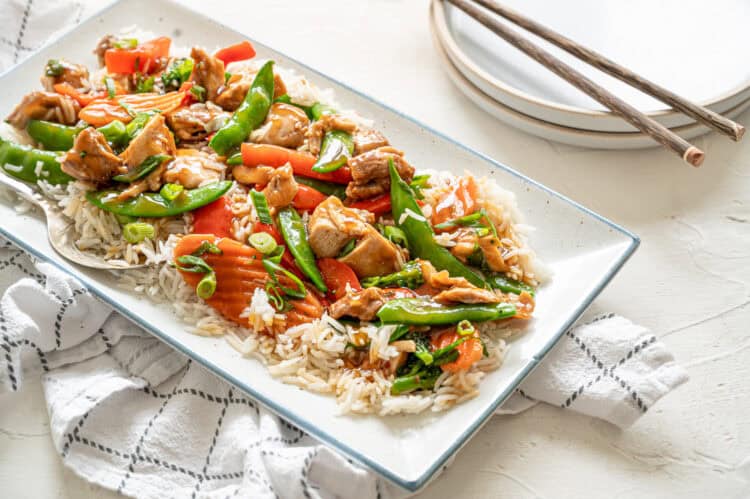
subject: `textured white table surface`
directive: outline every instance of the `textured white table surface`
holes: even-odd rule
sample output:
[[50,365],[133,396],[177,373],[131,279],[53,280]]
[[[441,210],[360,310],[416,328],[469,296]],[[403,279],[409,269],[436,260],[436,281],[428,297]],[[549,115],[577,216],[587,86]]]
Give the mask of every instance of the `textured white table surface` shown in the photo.
[[[274,0],[191,2],[187,4],[208,7],[214,17],[371,95],[442,132],[513,167],[641,235],[642,247],[595,304],[596,310],[617,312],[653,329],[690,372],[691,381],[660,402],[633,427],[623,432],[605,423],[550,407],[537,407],[517,417],[494,417],[457,457],[450,469],[424,492],[424,496],[441,498],[608,497],[750,497],[750,188],[750,139],[739,145],[712,134],[695,142],[708,153],[704,167],[694,170],[660,149],[629,152],[608,152],[572,148],[525,135],[495,121],[473,105],[448,81],[434,52],[427,22],[427,0],[315,1]],[[32,384],[23,393],[0,397],[0,497],[35,497],[84,498],[116,497],[114,493],[89,485],[63,467],[51,443],[41,389]],[[739,121],[750,124],[748,112]]]

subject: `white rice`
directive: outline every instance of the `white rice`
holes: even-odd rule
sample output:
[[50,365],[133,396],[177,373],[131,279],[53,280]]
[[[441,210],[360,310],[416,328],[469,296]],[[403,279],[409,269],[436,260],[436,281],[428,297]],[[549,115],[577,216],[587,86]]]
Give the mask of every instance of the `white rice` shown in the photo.
[[[113,214],[98,209],[85,200],[86,186],[75,181],[65,186],[52,186],[42,181],[39,186],[44,195],[55,202],[63,214],[73,222],[78,236],[75,242],[79,249],[95,253],[108,259],[131,263],[149,263],[147,267],[117,273],[120,287],[146,296],[157,303],[170,307],[191,333],[208,336],[222,336],[242,355],[264,363],[272,376],[283,382],[316,392],[335,395],[341,413],[374,413],[385,415],[444,410],[478,395],[480,382],[486,373],[500,367],[507,347],[504,340],[515,332],[512,323],[482,324],[480,330],[489,354],[466,372],[441,374],[433,391],[394,396],[389,393],[393,376],[378,369],[362,369],[347,366],[343,356],[349,346],[366,347],[368,360],[375,365],[396,358],[400,353],[388,342],[394,327],[366,324],[356,327],[344,325],[325,314],[320,319],[286,329],[274,337],[263,333],[284,323],[285,315],[275,312],[264,289],[256,289],[242,317],[247,319],[248,327],[241,327],[225,319],[199,298],[171,264],[173,249],[181,235],[190,232],[192,219],[190,215],[159,220],[142,220],[155,225],[156,238],[131,245],[123,240],[120,224]],[[493,180],[479,179],[481,197],[494,200],[484,206],[499,228],[508,251],[505,255],[515,277],[536,284],[540,276],[538,261],[526,242],[527,227],[522,224],[513,194],[501,188]],[[321,91],[297,73],[277,66],[292,99],[307,106],[317,101],[335,104],[331,90]],[[244,187],[235,185],[229,193],[235,218],[232,229],[237,240],[246,240],[257,215]],[[424,214],[429,217],[438,196],[454,179],[449,173],[421,172],[431,174],[431,188],[425,190]],[[30,138],[3,123],[0,134],[11,140],[28,144]],[[258,71],[263,59],[230,64],[229,71]],[[449,247],[455,244],[450,234],[440,234],[435,237],[439,244]],[[346,116],[363,125],[370,126],[372,122],[347,111]],[[410,210],[402,216],[401,224],[407,216],[424,221],[424,216]],[[21,203],[22,209],[30,209],[30,205]],[[392,220],[384,219],[382,223],[393,224]]]

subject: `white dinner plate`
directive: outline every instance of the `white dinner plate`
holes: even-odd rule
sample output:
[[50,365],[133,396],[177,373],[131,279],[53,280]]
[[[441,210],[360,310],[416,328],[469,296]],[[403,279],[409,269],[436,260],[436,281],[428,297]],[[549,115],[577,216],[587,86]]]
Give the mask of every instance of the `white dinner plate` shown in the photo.
[[[495,100],[462,74],[449,58],[437,32],[435,24],[431,22],[431,26],[435,48],[442,61],[442,67],[453,83],[473,102],[483,110],[505,123],[532,135],[562,143],[580,147],[615,150],[648,148],[660,146],[651,137],[640,132],[601,132],[571,128],[540,120],[522,113]],[[676,133],[688,140],[710,132],[713,130],[702,124],[695,123],[671,129]],[[750,97],[723,114],[730,118],[734,118],[750,108]]]
[[[738,48],[746,45],[747,27],[750,22],[750,2],[742,0],[668,0],[664,1],[636,0],[624,2],[593,0],[581,0],[574,2],[553,2],[542,0],[504,0],[504,4],[601,53],[628,68],[692,101],[700,103],[722,114],[750,98],[750,66],[744,64]],[[635,128],[565,81],[503,40],[458,9],[440,0],[433,0],[437,33],[448,55],[461,73],[485,93],[503,104],[538,120],[577,129],[610,132],[633,132]],[[693,123],[692,118],[670,109],[665,104],[586,64],[560,49],[512,25],[516,30],[596,82],[671,129]]]
[[[171,310],[116,286],[116,277],[107,272],[81,268],[59,258],[46,241],[43,219],[35,213],[17,214],[11,202],[0,202],[0,232],[41,260],[48,261],[79,279],[90,291],[137,324],[234,385],[282,417],[402,487],[414,491],[424,486],[488,419],[610,281],[639,244],[635,235],[505,166],[475,152],[384,105],[313,70],[260,43],[254,41],[259,57],[272,57],[278,64],[296,69],[321,87],[334,89],[342,107],[351,108],[374,120],[376,128],[384,130],[395,146],[406,151],[410,161],[418,167],[443,168],[460,173],[465,169],[494,178],[515,193],[528,222],[537,228],[530,241],[554,274],[554,278],[539,290],[535,319],[529,322],[527,333],[512,344],[504,366],[484,378],[479,396],[444,413],[391,417],[338,415],[335,398],[307,392],[274,379],[259,361],[243,358],[222,339],[197,336],[186,332],[184,323]],[[0,85],[4,90],[0,103],[0,110],[5,116],[27,91],[39,87],[39,76],[48,59],[61,56],[89,65],[95,64],[91,51],[99,36],[135,24],[149,31],[171,35],[179,45],[202,45],[212,49],[247,37],[168,0],[128,0],[113,5],[57,38],[19,65],[0,76]]]

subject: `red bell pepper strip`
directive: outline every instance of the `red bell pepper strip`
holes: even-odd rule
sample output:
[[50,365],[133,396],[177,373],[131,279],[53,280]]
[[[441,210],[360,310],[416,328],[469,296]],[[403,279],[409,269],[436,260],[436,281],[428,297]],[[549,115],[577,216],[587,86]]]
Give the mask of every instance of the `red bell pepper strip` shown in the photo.
[[368,211],[377,215],[381,215],[391,211],[391,198],[390,194],[383,194],[383,195],[373,198],[361,201],[354,202],[349,204],[349,207]]
[[105,63],[108,73],[117,73],[132,74],[138,72],[146,74],[157,68],[157,59],[168,57],[171,41],[169,37],[160,37],[148,42],[143,43],[132,49],[118,49],[112,48],[105,51]]
[[246,40],[239,43],[228,46],[217,51],[213,56],[223,61],[225,65],[233,62],[245,60],[253,58],[256,54],[254,47],[249,41]]
[[218,237],[232,238],[232,223],[233,215],[229,204],[226,197],[222,196],[215,201],[198,209],[193,212],[193,233],[202,234],[212,234]]
[[316,261],[320,270],[324,281],[334,299],[337,300],[346,295],[348,284],[352,291],[359,291],[362,289],[359,281],[354,271],[349,266],[344,263],[332,258],[323,258]]
[[313,188],[302,184],[298,184],[298,190],[292,202],[293,206],[299,210],[306,211],[312,211],[321,203],[326,200],[328,196]]
[[350,169],[345,166],[333,172],[325,173],[314,172],[312,168],[318,158],[309,154],[278,146],[262,144],[242,143],[241,150],[244,165],[253,167],[262,165],[266,166],[277,167],[290,163],[295,174],[306,177],[342,184],[348,184],[352,179]]

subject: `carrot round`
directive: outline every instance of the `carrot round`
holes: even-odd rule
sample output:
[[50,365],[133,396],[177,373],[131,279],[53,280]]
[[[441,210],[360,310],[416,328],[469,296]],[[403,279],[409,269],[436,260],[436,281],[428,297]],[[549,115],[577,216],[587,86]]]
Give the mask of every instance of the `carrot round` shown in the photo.
[[[264,289],[269,277],[262,264],[262,254],[253,248],[231,239],[219,238],[211,234],[191,234],[183,237],[174,248],[175,261],[181,256],[190,254],[197,250],[204,241],[216,244],[223,253],[219,255],[208,253],[201,256],[215,272],[217,284],[214,294],[205,301],[227,319],[245,327],[249,324],[246,318],[239,317],[249,304],[256,288]],[[289,300],[293,308],[287,314],[286,327],[312,320],[321,316],[323,312],[323,308],[315,293],[308,292],[303,300]],[[195,288],[204,275],[202,274],[181,271],[182,276],[189,285]],[[292,283],[282,276],[277,276],[283,285],[292,287]]]
[[435,225],[473,213],[477,208],[478,187],[473,177],[469,176],[462,178],[447,192],[442,196],[436,205],[432,217],[432,224]]
[[[441,365],[442,371],[455,372],[468,370],[475,363],[482,359],[483,353],[483,347],[481,341],[478,337],[472,337],[456,347],[458,353],[458,357],[455,361]],[[458,340],[460,337],[454,328],[432,337],[431,342],[434,350],[443,348]]]

